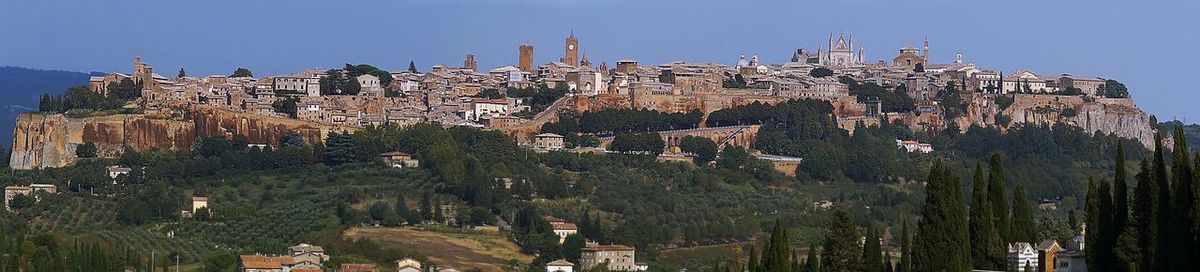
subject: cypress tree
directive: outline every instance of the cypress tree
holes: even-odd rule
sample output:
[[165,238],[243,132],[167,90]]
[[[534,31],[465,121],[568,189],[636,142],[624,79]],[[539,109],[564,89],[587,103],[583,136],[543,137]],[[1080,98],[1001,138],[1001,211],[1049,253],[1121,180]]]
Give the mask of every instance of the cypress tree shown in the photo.
[[820,261],[818,257],[818,252],[817,252],[819,248],[814,244],[810,245],[805,262],[805,267],[804,271],[809,272],[820,272]]
[[988,201],[987,184],[984,178],[981,163],[977,163],[973,182],[970,210],[969,233],[971,245],[971,257],[974,268],[984,270],[1004,270],[1005,256],[1003,251],[1004,245],[999,244],[1000,238],[997,229],[993,222],[993,216],[991,210],[991,205]]
[[921,218],[915,238],[912,252],[912,271],[971,271],[971,265],[965,207],[962,194],[962,188],[960,179],[952,175],[940,158],[934,164],[927,179],[927,194],[925,202],[921,209]]
[[993,214],[995,225],[1001,237],[1001,245],[1005,245],[1012,240],[1012,236],[1010,228],[1010,218],[1008,214],[1009,208],[1007,204],[1008,199],[1006,191],[1006,185],[1001,155],[996,153],[991,156],[989,164],[988,199],[992,204],[991,210]]
[[1168,271],[1173,256],[1170,253],[1170,248],[1171,238],[1169,234],[1171,230],[1171,202],[1170,185],[1168,178],[1165,162],[1162,138],[1160,133],[1156,133],[1155,138],[1155,147],[1153,165],[1153,176],[1156,189],[1157,201],[1153,204],[1157,210],[1156,217],[1155,228],[1157,232],[1154,252],[1155,254],[1152,265],[1153,269],[1150,271]]
[[1139,166],[1139,173],[1135,176],[1136,184],[1134,192],[1134,202],[1132,214],[1134,218],[1132,225],[1133,226],[1126,228],[1136,230],[1136,238],[1138,249],[1140,256],[1138,262],[1141,267],[1152,267],[1153,260],[1155,256],[1154,252],[1157,234],[1156,223],[1156,192],[1155,183],[1152,179],[1152,171],[1149,161],[1142,160]]
[[908,224],[906,220],[902,222],[901,237],[901,255],[899,264],[896,270],[902,272],[911,272],[911,237],[910,233],[908,229]]
[[821,267],[822,271],[837,272],[844,272],[861,271],[860,265],[861,249],[859,246],[859,235],[857,230],[846,211],[839,210],[834,213],[833,220],[829,228],[824,247],[824,251],[822,256]]
[[1174,139],[1172,177],[1173,193],[1176,194],[1172,197],[1173,209],[1171,218],[1171,251],[1172,259],[1169,267],[1170,271],[1187,271],[1191,269],[1195,250],[1194,220],[1195,212],[1195,179],[1192,172],[1192,164],[1189,158],[1188,147],[1181,126],[1175,126],[1174,133]]
[[1029,200],[1022,185],[1017,185],[1014,196],[1013,203],[1013,219],[1010,228],[1013,235],[1013,242],[1028,242],[1035,245],[1037,244],[1036,222],[1033,214],[1032,205]]
[[870,224],[868,224],[862,254],[862,271],[869,272],[883,272],[882,248],[880,243],[878,230]]
[[1117,235],[1119,235],[1114,228],[1114,207],[1112,197],[1112,186],[1106,178],[1101,178],[1098,184],[1098,225],[1094,228],[1098,235],[1097,244],[1089,244],[1088,247],[1096,247],[1096,266],[1088,266],[1097,268],[1096,270],[1104,271],[1113,268],[1113,251]]
[[1113,217],[1114,227],[1119,234],[1125,231],[1129,221],[1128,186],[1126,179],[1125,162],[1125,156],[1123,147],[1118,140],[1114,179],[1114,212]]
[[752,244],[750,250],[749,255],[749,259],[747,263],[748,269],[749,272],[761,272],[761,271],[758,266],[759,260],[758,254],[757,254],[756,250]]
[[1099,190],[1093,179],[1089,178],[1088,183],[1085,204],[1085,223],[1084,227],[1085,243],[1085,256],[1088,267],[1099,267],[1096,261],[1099,255],[1098,251],[1099,245],[1099,232],[1095,230],[1099,224]]
[[791,272],[790,263],[788,259],[790,255],[789,244],[785,229],[783,229],[779,221],[777,220],[772,230],[770,239],[764,246],[761,262],[758,266],[759,271],[768,272]]

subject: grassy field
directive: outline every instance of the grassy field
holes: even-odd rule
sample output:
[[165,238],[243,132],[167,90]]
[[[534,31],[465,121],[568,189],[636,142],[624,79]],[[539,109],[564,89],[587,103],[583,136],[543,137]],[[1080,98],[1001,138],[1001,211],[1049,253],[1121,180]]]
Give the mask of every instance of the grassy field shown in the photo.
[[472,268],[478,268],[484,271],[504,271],[515,260],[521,263],[529,263],[533,257],[520,252],[518,246],[499,234],[474,234],[439,232],[409,228],[352,228],[345,231],[344,236],[348,238],[366,238],[386,248],[397,248],[416,251],[427,256],[436,264],[444,266],[451,266],[461,270]]

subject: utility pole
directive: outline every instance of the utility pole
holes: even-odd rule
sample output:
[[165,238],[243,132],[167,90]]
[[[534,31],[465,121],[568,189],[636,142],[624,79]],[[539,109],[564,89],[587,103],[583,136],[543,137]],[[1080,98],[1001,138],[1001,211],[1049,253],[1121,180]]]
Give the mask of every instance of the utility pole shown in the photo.
[[175,256],[174,255],[176,262],[176,272],[179,272],[180,266],[180,256],[177,252]]

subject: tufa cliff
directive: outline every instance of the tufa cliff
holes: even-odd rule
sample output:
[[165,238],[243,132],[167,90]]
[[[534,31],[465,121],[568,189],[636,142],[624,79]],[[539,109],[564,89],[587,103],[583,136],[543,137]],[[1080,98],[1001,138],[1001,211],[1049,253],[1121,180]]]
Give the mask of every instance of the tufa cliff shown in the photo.
[[95,144],[100,157],[114,157],[119,155],[125,147],[141,150],[153,148],[176,150],[190,150],[197,137],[220,136],[230,138],[237,135],[245,136],[250,144],[274,144],[284,134],[290,131],[297,131],[310,143],[321,142],[328,131],[354,130],[353,128],[332,126],[297,120],[249,114],[213,108],[196,107],[191,109],[190,120],[152,118],[141,114],[116,115],[82,118],[68,118],[60,114],[45,114],[27,113],[19,115],[14,130],[11,158],[9,164],[13,169],[30,169],[67,166],[76,161],[75,150],[77,145],[89,142]]

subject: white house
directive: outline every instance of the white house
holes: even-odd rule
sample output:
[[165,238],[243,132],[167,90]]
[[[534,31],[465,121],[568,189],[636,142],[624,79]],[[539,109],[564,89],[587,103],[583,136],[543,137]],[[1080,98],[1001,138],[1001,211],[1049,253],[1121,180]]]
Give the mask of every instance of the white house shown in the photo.
[[471,101],[471,111],[467,113],[466,119],[477,121],[482,117],[486,116],[493,117],[505,116],[509,114],[509,102],[504,99],[475,99]]
[[573,234],[577,233],[578,229],[576,225],[572,223],[562,222],[550,222],[552,226],[554,233],[560,237],[559,242],[560,244],[564,242],[566,237]]

